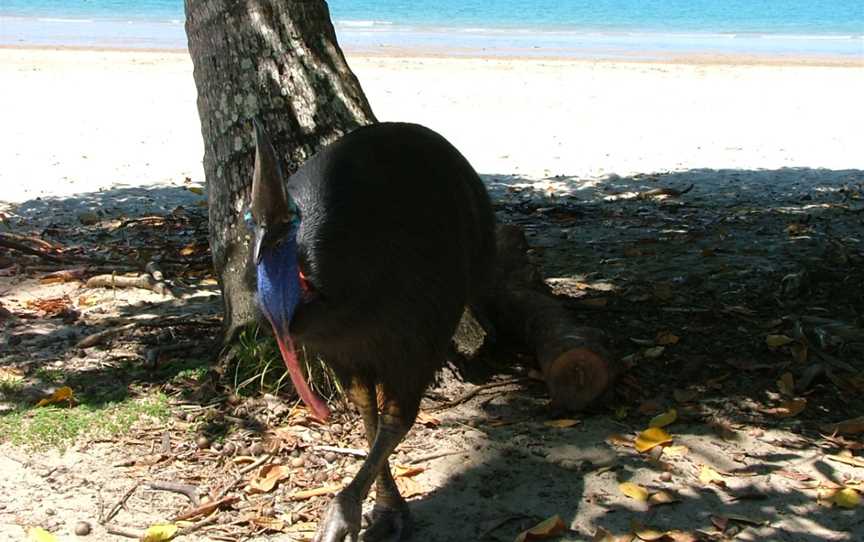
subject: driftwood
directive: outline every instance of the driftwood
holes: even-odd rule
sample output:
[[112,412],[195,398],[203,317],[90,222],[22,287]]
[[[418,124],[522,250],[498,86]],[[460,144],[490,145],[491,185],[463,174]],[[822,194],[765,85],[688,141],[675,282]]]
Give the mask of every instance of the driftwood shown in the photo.
[[497,260],[494,292],[486,308],[498,334],[505,334],[530,348],[535,354],[551,396],[554,406],[571,410],[582,410],[603,395],[622,371],[622,366],[611,357],[604,346],[605,336],[599,329],[581,326],[559,300],[555,298],[535,267],[528,259],[528,244],[521,229],[511,225],[501,225],[497,232]]
[[164,282],[155,280],[149,272],[132,277],[109,274],[97,275],[87,280],[86,287],[91,288],[137,288],[149,290],[159,294],[173,296],[173,295]]

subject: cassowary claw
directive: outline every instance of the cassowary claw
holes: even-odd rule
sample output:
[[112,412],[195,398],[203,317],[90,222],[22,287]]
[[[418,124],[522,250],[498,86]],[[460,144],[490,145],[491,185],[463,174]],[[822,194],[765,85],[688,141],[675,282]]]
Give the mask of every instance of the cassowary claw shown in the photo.
[[359,535],[361,524],[361,505],[359,499],[343,492],[337,495],[331,503],[324,519],[320,524],[313,542],[359,542]]
[[361,536],[361,542],[399,542],[406,539],[410,536],[413,526],[410,513],[407,506],[403,502],[403,506],[396,508],[387,507],[376,504],[372,510],[364,515],[364,525],[368,525]]

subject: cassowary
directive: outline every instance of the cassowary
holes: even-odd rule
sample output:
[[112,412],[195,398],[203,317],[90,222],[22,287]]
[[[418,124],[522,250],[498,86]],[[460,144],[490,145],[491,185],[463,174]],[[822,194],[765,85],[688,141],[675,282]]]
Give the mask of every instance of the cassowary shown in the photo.
[[465,158],[439,134],[416,124],[382,123],[357,129],[314,155],[288,180],[283,179],[279,159],[264,129],[255,121],[256,154],[249,221],[254,233],[253,257],[257,272],[258,304],[270,323],[298,394],[318,419],[328,418],[327,405],[307,386],[298,364],[294,344],[299,343],[321,356],[333,371],[362,415],[370,451],[356,477],[334,498],[314,540],[318,542],[358,541],[361,524],[361,504],[375,480],[377,497],[362,540],[396,540],[408,533],[409,513],[390,472],[388,458],[415,421],[421,397],[445,359],[448,346],[465,306],[476,302],[490,280],[494,248],[494,217],[483,183]]

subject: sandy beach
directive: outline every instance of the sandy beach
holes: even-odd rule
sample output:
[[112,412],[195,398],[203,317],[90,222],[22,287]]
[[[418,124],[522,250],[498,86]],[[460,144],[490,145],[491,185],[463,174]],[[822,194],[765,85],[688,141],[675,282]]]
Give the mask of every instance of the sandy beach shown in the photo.
[[[532,180],[564,175],[569,181],[553,185],[564,190],[615,174],[620,175],[701,169],[773,169],[802,167],[835,170],[864,168],[864,106],[864,69],[859,65],[806,59],[771,62],[729,58],[693,58],[667,63],[511,58],[461,58],[349,55],[349,60],[380,120],[410,120],[433,127],[456,144],[481,174]],[[38,197],[67,195],[104,189],[203,180],[201,140],[191,62],[186,52],[0,48],[0,75],[6,83],[0,113],[5,128],[0,133],[0,201],[21,202]]]

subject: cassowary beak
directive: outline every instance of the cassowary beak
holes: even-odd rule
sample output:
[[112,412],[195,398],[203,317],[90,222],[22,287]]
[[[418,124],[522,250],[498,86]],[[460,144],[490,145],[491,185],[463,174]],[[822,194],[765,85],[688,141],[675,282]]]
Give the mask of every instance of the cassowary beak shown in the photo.
[[267,234],[267,230],[266,226],[260,225],[256,225],[254,228],[253,253],[253,261],[256,266],[259,265],[262,257],[262,248]]

